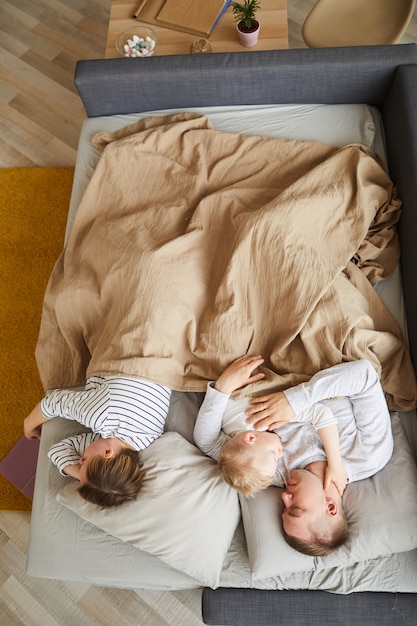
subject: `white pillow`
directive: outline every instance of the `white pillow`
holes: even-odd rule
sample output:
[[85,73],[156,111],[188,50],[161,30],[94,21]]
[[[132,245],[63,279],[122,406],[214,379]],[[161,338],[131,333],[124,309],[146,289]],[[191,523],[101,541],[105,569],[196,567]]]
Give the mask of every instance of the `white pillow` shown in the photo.
[[347,565],[399,552],[409,551],[417,547],[417,469],[402,428],[398,414],[393,414],[392,419],[394,442],[394,451],[391,459],[385,468],[373,477],[347,486],[343,499],[349,526],[350,536],[348,542],[328,556],[322,557],[312,557],[299,553],[288,545],[284,538],[281,525],[282,502],[280,496],[282,489],[271,487],[259,493],[253,498],[240,498],[243,521],[248,549],[249,560],[253,579],[258,580],[276,576],[289,572],[312,571]]
[[159,558],[170,566],[191,576],[204,586],[217,587],[224,560],[240,518],[238,494],[224,483],[218,472],[216,463],[204,455],[178,433],[166,432],[140,454],[144,475],[144,483],[136,500],[112,509],[103,509],[84,500],[77,492],[78,483],[74,480],[57,495],[57,500],[83,518],[111,535]]

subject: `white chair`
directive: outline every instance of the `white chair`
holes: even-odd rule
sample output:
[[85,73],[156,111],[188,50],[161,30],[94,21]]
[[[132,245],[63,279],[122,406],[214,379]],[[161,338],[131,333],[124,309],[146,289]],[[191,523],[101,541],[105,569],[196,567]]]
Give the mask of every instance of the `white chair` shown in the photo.
[[305,42],[311,48],[349,46],[395,44],[401,39],[412,17],[415,6],[416,0],[318,0],[303,24],[302,35]]

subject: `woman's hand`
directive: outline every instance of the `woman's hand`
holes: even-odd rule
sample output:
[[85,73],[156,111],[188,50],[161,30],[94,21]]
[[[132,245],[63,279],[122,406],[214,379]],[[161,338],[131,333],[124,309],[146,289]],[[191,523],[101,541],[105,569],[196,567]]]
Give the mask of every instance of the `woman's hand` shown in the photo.
[[81,466],[78,462],[78,464],[72,464],[67,465],[63,468],[63,472],[67,475],[79,481],[80,481],[80,472]]
[[40,439],[41,435],[41,427],[44,422],[48,421],[41,412],[39,403],[25,419],[23,424],[24,428],[24,434],[26,438],[31,439]]
[[246,412],[248,416],[246,422],[254,427],[255,430],[263,431],[276,429],[290,421],[295,414],[291,406],[283,392],[276,392],[271,394],[259,397],[255,397],[250,400],[250,405]]
[[253,374],[253,371],[263,363],[264,359],[260,355],[254,356],[243,355],[231,363],[218,378],[214,385],[215,389],[221,392],[229,395],[236,390],[263,379],[266,375],[261,372]]

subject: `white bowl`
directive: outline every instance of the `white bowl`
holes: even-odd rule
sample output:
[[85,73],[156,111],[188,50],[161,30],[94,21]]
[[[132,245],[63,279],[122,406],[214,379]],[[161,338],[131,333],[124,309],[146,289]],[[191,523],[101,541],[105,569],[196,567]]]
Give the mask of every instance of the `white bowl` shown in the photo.
[[155,33],[152,28],[142,25],[137,25],[120,33],[117,38],[116,45],[117,50],[121,56],[131,58],[145,58],[151,56],[155,50],[157,42],[157,38]]

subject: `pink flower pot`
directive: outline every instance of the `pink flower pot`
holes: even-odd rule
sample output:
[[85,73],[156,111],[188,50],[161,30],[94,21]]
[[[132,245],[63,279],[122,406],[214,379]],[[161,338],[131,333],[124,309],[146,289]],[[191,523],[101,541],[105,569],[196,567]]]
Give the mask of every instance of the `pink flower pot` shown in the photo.
[[237,29],[239,36],[241,44],[246,47],[252,47],[256,45],[258,41],[259,34],[260,28],[260,22],[257,20],[255,20],[257,24],[256,28],[249,32],[245,32],[239,29],[239,24],[237,24]]

